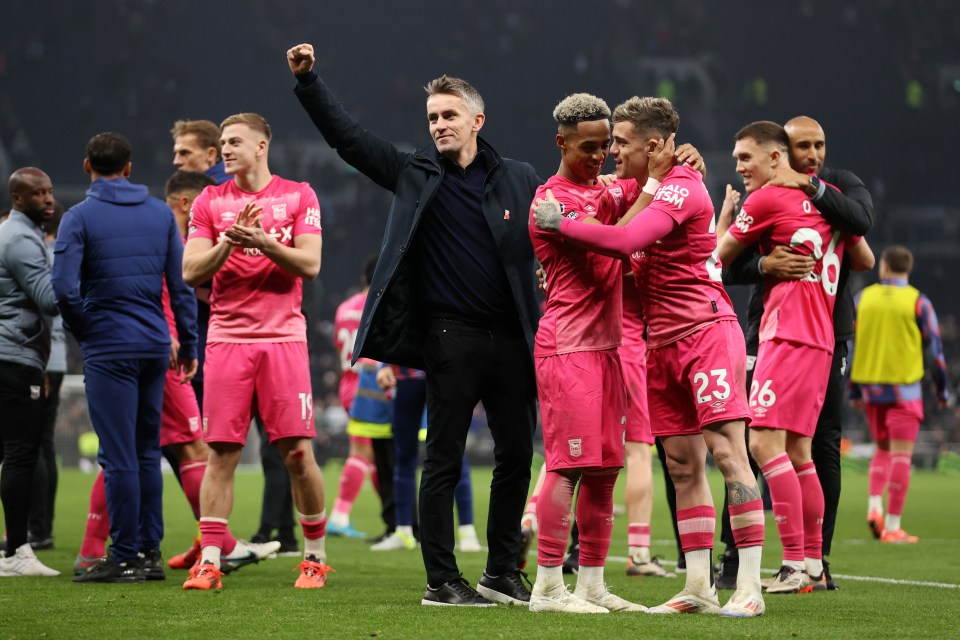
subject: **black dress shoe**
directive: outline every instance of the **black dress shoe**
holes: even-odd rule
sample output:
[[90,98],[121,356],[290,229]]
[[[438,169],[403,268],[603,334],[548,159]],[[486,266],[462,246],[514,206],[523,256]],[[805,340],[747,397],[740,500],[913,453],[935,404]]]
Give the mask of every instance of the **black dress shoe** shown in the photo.
[[120,583],[138,583],[145,582],[146,577],[141,566],[141,558],[134,558],[120,562],[116,562],[111,555],[100,559],[97,564],[84,573],[73,578],[74,582],[82,583],[87,582]]
[[562,568],[562,574],[572,574],[574,575],[578,574],[579,566],[579,544],[572,544],[570,547],[563,561]]
[[421,605],[438,606],[483,607],[492,607],[497,606],[483,597],[467,583],[465,579],[461,577],[445,583],[439,587],[435,588],[428,585],[421,601]]
[[719,557],[719,570],[716,577],[715,583],[715,587],[720,590],[735,590],[737,585],[737,576],[739,569],[739,556],[737,551],[728,549]]
[[163,562],[160,550],[147,550],[141,553],[141,567],[146,580],[165,580],[164,562]]
[[524,580],[529,584],[526,572],[515,570],[491,577],[485,570],[478,585],[477,591],[482,596],[491,601],[504,604],[525,606],[529,606],[531,592]]
[[30,545],[35,551],[44,550],[49,550],[54,549],[54,542],[52,537],[48,536],[44,537],[28,534],[28,541]]

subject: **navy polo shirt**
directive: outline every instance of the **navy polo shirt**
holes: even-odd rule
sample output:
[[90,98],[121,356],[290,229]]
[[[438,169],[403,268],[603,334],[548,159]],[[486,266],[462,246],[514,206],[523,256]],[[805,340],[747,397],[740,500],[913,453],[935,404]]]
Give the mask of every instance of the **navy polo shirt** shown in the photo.
[[440,161],[444,174],[437,192],[423,215],[416,234],[415,255],[419,265],[420,299],[429,318],[448,318],[480,323],[515,323],[518,315],[499,251],[482,209],[483,190],[487,176],[492,168],[489,154],[481,150],[465,170],[441,155]]

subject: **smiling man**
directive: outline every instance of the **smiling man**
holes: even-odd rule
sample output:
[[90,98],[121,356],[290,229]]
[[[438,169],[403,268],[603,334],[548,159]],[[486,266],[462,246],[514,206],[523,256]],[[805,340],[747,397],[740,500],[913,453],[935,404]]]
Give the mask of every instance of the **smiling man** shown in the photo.
[[271,442],[278,445],[291,478],[295,506],[299,510],[305,545],[296,588],[322,588],[330,568],[326,563],[326,520],[323,479],[310,445],[315,432],[304,315],[300,311],[304,279],[314,279],[320,271],[322,240],[318,197],[308,184],[289,181],[271,173],[268,160],[271,131],[264,117],[254,113],[240,113],[221,122],[221,143],[226,172],[235,179],[205,190],[194,200],[183,263],[184,280],[193,285],[212,279],[211,310],[207,350],[206,375],[208,386],[219,392],[207,398],[203,406],[203,435],[211,450],[200,494],[201,558],[184,584],[184,589],[221,588],[221,553],[232,507],[234,474],[245,442],[255,404]]
[[[530,234],[537,256],[551,280],[544,315],[538,328],[534,352],[544,434],[547,471],[537,504],[537,517],[540,524],[538,543],[538,570],[530,605],[531,611],[602,613],[612,610],[644,611],[644,607],[629,602],[608,592],[602,577],[612,531],[613,488],[624,459],[625,389],[617,348],[621,341],[621,261],[565,244],[560,237],[536,227],[532,208]],[[611,144],[610,109],[602,99],[581,92],[567,97],[556,106],[553,115],[559,126],[555,141],[562,155],[559,171],[537,190],[538,199],[551,192],[560,203],[565,215],[579,224],[614,224],[623,196],[616,198],[597,180]],[[577,520],[580,531],[579,573],[575,593],[568,593],[562,578],[563,557],[572,518],[570,513],[574,492],[578,485]]]
[[[744,386],[745,354],[743,336],[728,296],[721,285],[712,206],[700,173],[689,166],[675,166],[659,181],[645,184],[644,192],[624,218],[630,221],[623,227],[576,224],[562,214],[555,198],[536,203],[536,226],[560,232],[566,241],[597,252],[629,258],[637,280],[648,330],[648,406],[653,434],[662,439],[671,478],[676,486],[678,527],[687,565],[686,584],[682,592],[649,612],[659,614],[700,613],[752,618],[764,612],[759,575],[763,528],[762,506],[755,479],[751,476],[743,440],[744,420],[748,415]],[[672,161],[673,143],[680,117],[667,99],[634,97],[615,108],[612,152],[617,162],[617,176],[642,182],[661,173],[653,168],[664,154]],[[705,458],[709,449],[723,475],[737,519],[736,535],[743,548],[737,591],[721,610],[712,581],[710,563],[716,514],[705,474]]]
[[[789,165],[790,140],[784,128],[774,122],[762,121],[749,124],[737,132],[733,155],[746,191],[751,195],[732,224],[728,216],[722,216],[717,231],[719,258],[731,264],[743,249],[758,242],[762,253],[769,254],[775,246],[789,246],[793,251],[814,258],[812,273],[799,280],[768,280],[765,286],[764,309],[759,332],[760,344],[750,391],[751,428],[750,449],[770,488],[776,522],[783,547],[782,565],[767,593],[799,593],[828,588],[822,557],[823,493],[811,452],[812,440],[826,392],[834,346],[833,310],[839,286],[841,265],[845,258],[855,270],[873,266],[873,253],[859,236],[846,236],[821,217],[807,193],[775,184],[773,178],[796,173]],[[816,192],[830,188],[823,182]]]
[[300,44],[287,51],[288,66],[297,79],[296,95],[322,135],[345,161],[394,194],[381,253],[366,301],[353,355],[426,371],[428,431],[420,494],[421,544],[428,584],[421,605],[486,606],[492,605],[462,578],[454,556],[453,499],[472,413],[478,401],[483,402],[496,446],[487,533],[489,554],[481,585],[493,600],[525,604],[531,598],[516,566],[521,543],[520,522],[529,484],[536,413],[536,390],[532,357],[534,337],[540,314],[536,290],[534,256],[524,215],[541,181],[531,165],[502,157],[478,134],[485,123],[484,102],[476,89],[464,80],[443,75],[427,84],[426,116],[433,145],[409,154],[365,129],[348,113],[313,70],[315,57],[312,45]]
[[[802,191],[812,202],[821,216],[835,229],[854,235],[866,235],[874,223],[872,198],[861,179],[849,170],[828,167],[825,163],[827,146],[825,132],[817,121],[807,116],[796,116],[783,125],[789,140],[789,170],[786,166],[768,182],[768,186],[780,186]],[[824,496],[823,549],[824,567],[828,589],[838,588],[831,576],[827,558],[830,554],[841,488],[840,449],[847,363],[847,341],[854,338],[854,307],[849,282],[849,262],[844,262],[841,266],[833,315],[835,342],[827,390],[812,444],[812,454]],[[803,279],[813,269],[814,260],[809,256],[794,252],[786,247],[777,247],[763,256],[756,247],[751,247],[723,270],[724,285],[752,284],[745,331],[748,357],[748,384],[759,347],[759,328],[764,308],[763,301],[765,279]],[[730,532],[729,519],[725,512],[721,538],[728,546],[721,559],[721,572],[717,579],[718,588],[733,588],[738,560],[735,542]],[[730,186],[720,214],[720,224],[729,224],[736,215],[740,194]],[[826,182],[837,189],[820,188]]]

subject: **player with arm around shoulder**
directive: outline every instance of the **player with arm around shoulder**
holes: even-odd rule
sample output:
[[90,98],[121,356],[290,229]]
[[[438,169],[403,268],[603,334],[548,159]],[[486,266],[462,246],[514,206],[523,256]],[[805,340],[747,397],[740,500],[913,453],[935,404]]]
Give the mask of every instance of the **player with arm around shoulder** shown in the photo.
[[732,225],[724,218],[717,230],[720,260],[732,262],[744,248],[758,242],[763,253],[784,244],[817,260],[812,273],[800,280],[767,280],[758,356],[750,392],[751,428],[750,448],[770,487],[779,532],[784,548],[782,567],[767,593],[796,593],[826,588],[822,559],[823,493],[811,455],[812,438],[825,394],[834,345],[832,314],[844,252],[854,269],[871,268],[874,256],[864,240],[835,231],[818,213],[807,195],[800,190],[766,185],[778,172],[789,171],[788,136],[781,125],[764,121],[745,126],[736,136],[734,156],[746,190],[751,194]]
[[[687,565],[686,588],[650,613],[703,613],[752,618],[764,612],[759,573],[763,534],[763,511],[755,480],[750,473],[743,437],[744,421],[749,415],[744,387],[745,357],[743,338],[731,304],[721,284],[714,231],[713,209],[699,173],[684,165],[670,168],[660,185],[645,183],[652,173],[649,164],[662,151],[670,153],[679,118],[671,103],[662,98],[632,98],[615,109],[611,152],[617,163],[617,176],[633,178],[647,190],[649,197],[638,199],[625,226],[576,225],[561,215],[557,205],[545,200],[536,206],[537,226],[560,231],[567,242],[619,257],[629,256],[639,286],[648,333],[648,403],[653,434],[661,438],[667,453],[669,471],[677,489],[678,523]],[[738,518],[735,532],[744,552],[735,594],[721,609],[711,578],[710,564],[716,516],[705,474],[706,451],[710,450],[723,475]]]

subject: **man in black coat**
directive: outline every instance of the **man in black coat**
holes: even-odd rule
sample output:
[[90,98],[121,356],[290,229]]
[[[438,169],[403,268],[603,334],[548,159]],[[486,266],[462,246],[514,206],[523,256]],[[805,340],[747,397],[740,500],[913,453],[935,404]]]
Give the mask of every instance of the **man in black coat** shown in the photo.
[[[798,116],[784,124],[790,141],[790,162],[793,172],[771,180],[768,184],[800,189],[808,195],[822,216],[835,228],[849,234],[865,235],[874,224],[873,200],[862,181],[850,171],[825,167],[825,135],[819,123],[807,116]],[[813,458],[824,494],[823,555],[828,588],[835,589],[836,585],[829,573],[827,558],[830,554],[841,488],[840,447],[844,393],[843,381],[847,366],[847,341],[854,336],[854,306],[849,284],[849,264],[844,263],[841,268],[833,317],[836,342],[828,387],[812,444]],[[724,273],[723,284],[752,284],[745,335],[748,355],[748,386],[752,375],[752,364],[758,350],[760,321],[763,311],[764,278],[798,279],[805,277],[813,267],[813,258],[792,253],[787,247],[779,247],[768,256],[761,256],[758,251],[745,251]],[[738,562],[725,504],[721,538],[728,546],[721,559],[721,572],[717,579],[717,588],[734,588]],[[740,195],[729,186],[720,215],[735,215]]]
[[[315,59],[312,45],[300,44],[287,51],[288,65],[297,78],[296,95],[327,142],[352,166],[393,193],[381,253],[366,301],[353,355],[426,371],[428,431],[420,494],[421,544],[428,582],[422,605],[490,606],[494,602],[528,605],[530,595],[515,564],[521,541],[519,525],[529,483],[537,399],[531,349],[541,310],[536,296],[535,259],[527,229],[527,212],[540,181],[531,165],[503,158],[478,134],[485,121],[483,101],[478,92],[465,80],[443,76],[427,84],[427,115],[434,146],[408,153],[362,128],[313,71]],[[495,443],[495,458],[487,532],[489,551],[486,568],[476,591],[461,577],[454,554],[453,497],[473,408],[479,400],[484,404]]]

